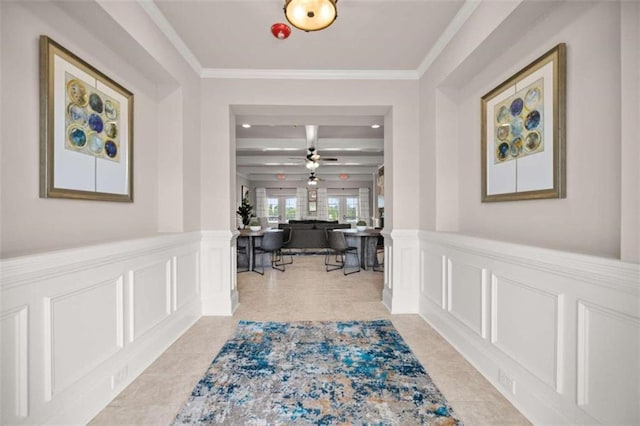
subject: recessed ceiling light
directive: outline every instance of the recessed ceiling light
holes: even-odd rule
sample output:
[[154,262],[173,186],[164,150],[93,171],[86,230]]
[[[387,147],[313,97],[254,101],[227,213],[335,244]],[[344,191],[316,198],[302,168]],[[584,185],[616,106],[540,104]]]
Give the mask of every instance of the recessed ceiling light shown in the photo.
[[246,129],[251,128],[251,124],[248,123],[244,123],[243,122],[242,127]]
[[370,126],[372,127],[370,128],[377,129],[381,127],[379,124],[374,124]]

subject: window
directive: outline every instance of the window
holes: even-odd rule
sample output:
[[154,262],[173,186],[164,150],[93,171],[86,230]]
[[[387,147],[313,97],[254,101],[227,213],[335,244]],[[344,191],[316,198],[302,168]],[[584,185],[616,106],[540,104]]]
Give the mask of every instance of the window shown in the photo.
[[268,198],[267,201],[268,222],[271,223],[278,223],[279,221],[279,208],[278,206],[279,202],[278,198]]
[[345,207],[344,218],[345,222],[350,223],[356,223],[358,220],[358,197],[345,197]]
[[341,223],[356,223],[358,219],[358,196],[328,196],[328,220],[337,220]]
[[286,198],[285,202],[286,210],[285,215],[286,213],[286,220],[288,221],[294,219],[296,219],[296,215],[297,211],[296,204],[297,199],[295,198]]
[[339,198],[337,197],[328,197],[328,219],[333,221],[334,220],[339,220],[340,216],[340,207]]
[[297,201],[296,197],[279,196],[267,197],[268,221],[270,223],[278,223],[281,221],[288,221],[296,218],[297,214],[297,206],[296,208]]

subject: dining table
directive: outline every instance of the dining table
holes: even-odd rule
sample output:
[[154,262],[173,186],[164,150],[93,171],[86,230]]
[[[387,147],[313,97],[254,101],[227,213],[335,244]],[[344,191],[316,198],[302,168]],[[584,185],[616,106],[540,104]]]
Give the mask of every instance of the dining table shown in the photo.
[[[373,267],[378,266],[378,261],[376,253],[377,246],[381,231],[380,229],[368,228],[362,231],[352,228],[348,229],[335,229],[334,232],[343,232],[348,246],[357,247],[358,251],[358,255],[360,263],[360,267],[366,270],[369,267]],[[350,261],[347,262],[347,266],[356,266]]]
[[[255,263],[255,259],[254,248],[258,242],[259,242],[266,232],[283,232],[283,229],[277,229],[268,228],[264,229],[261,229],[257,231],[253,231],[249,229],[243,229],[239,230],[237,249],[245,248],[245,253],[248,260],[248,270],[251,271],[253,270]],[[248,242],[245,244],[239,244],[244,238]],[[237,266],[245,266],[243,264]],[[261,262],[262,265],[265,262]]]

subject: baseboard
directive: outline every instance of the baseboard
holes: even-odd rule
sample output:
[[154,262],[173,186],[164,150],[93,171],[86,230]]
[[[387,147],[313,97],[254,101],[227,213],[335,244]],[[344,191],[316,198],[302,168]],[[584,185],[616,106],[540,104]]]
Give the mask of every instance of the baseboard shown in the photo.
[[444,317],[436,313],[425,315],[421,313],[420,316],[435,330],[482,375],[499,392],[510,402],[529,420],[534,424],[543,425],[560,425],[573,424],[572,420],[552,406],[539,399],[536,395],[522,390],[522,386],[518,387],[518,398],[514,397],[498,380],[498,372],[502,364],[500,360],[488,353],[482,346],[477,344],[457,326],[451,323]]
[[1,371],[3,383],[1,424],[79,424],[88,422],[202,316],[202,293],[200,279],[201,233],[187,233],[124,241],[1,260],[0,266],[3,270],[0,322],[3,330]]
[[145,342],[142,342],[127,354],[123,354],[122,359],[114,360],[114,368],[110,371],[122,371],[125,367],[129,373],[126,380],[115,389],[111,390],[111,380],[112,374],[108,371],[102,371],[99,378],[95,380],[95,387],[87,391],[83,391],[64,412],[60,413],[49,420],[48,423],[55,424],[73,424],[78,423],[85,424],[89,422],[141,374],[183,334],[200,319],[200,300],[195,300],[178,315],[169,322],[159,327],[152,335],[148,335]]
[[421,232],[420,250],[419,314],[447,340],[517,408],[535,424],[639,424],[640,412],[637,405],[640,350],[638,345],[640,333],[640,266],[615,260],[481,239],[457,234]]

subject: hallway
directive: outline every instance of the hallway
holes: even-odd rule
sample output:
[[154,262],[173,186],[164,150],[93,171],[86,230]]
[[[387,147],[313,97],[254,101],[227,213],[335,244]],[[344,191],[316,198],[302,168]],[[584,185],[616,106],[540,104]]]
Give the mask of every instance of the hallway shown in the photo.
[[244,319],[277,321],[370,319],[389,318],[466,425],[482,424],[503,425],[529,424],[526,419],[441,337],[417,315],[391,315],[380,301],[383,284],[383,274],[370,271],[365,271],[344,277],[340,271],[325,273],[322,256],[297,256],[285,272],[267,270],[264,277],[251,272],[238,274],[238,288],[240,295],[240,305],[232,317],[203,317],[172,345],[140,376],[109,404],[90,424],[97,425],[132,424],[170,424],[213,358],[233,331],[237,321]]

